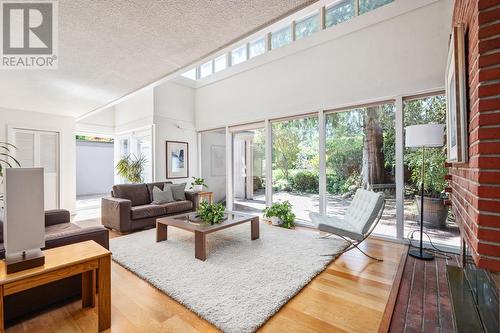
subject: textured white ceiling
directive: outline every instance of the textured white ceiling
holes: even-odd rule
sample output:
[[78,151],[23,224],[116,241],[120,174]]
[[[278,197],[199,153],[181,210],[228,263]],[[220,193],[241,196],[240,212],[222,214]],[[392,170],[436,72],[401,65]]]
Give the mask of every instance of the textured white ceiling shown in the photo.
[[314,0],[183,0],[156,1],[152,0],[59,0],[59,65],[57,70],[0,70],[0,107],[77,116],[84,114],[113,101],[201,58],[242,36],[279,18],[316,1]]

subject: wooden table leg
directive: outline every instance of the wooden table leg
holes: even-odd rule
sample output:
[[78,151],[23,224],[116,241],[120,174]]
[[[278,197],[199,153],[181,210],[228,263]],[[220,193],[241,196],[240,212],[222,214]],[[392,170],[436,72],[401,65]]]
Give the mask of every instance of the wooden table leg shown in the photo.
[[259,239],[260,235],[259,222],[259,217],[252,219],[251,224],[251,239],[254,240]]
[[162,223],[158,223],[157,221],[156,230],[156,242],[167,240],[168,236],[168,225]]
[[200,260],[205,261],[207,256],[206,249],[206,234],[202,232],[196,231],[195,232],[195,258],[199,259]]
[[82,307],[95,307],[96,282],[96,270],[94,269],[89,271],[82,273]]
[[4,288],[2,284],[0,287],[0,333],[3,333],[4,331],[4,302],[3,304],[4,298]]
[[110,328],[111,324],[111,257],[110,255],[99,259],[98,282],[99,289],[98,290],[98,332],[100,332]]

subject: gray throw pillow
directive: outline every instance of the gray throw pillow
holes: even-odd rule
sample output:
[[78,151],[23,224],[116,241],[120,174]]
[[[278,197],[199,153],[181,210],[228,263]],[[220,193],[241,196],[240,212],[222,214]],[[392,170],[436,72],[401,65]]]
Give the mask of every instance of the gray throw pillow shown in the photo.
[[164,188],[165,189],[171,189],[173,195],[173,199],[176,201],[181,201],[186,200],[185,193],[185,191],[186,183],[177,184],[165,183]]
[[161,204],[175,201],[173,197],[172,191],[170,188],[166,188],[162,191],[161,189],[154,185],[153,190],[153,199],[152,204]]

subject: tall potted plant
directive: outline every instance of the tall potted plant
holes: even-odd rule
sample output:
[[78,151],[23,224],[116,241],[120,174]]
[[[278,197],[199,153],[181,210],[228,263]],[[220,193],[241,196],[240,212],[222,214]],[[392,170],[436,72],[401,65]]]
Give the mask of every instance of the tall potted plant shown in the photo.
[[127,155],[118,161],[116,168],[118,175],[126,180],[131,183],[141,183],[144,181],[143,176],[143,172],[145,167],[146,161],[145,156],[141,155],[137,156],[133,155]]
[[[424,178],[424,221],[434,226],[441,227],[445,226],[448,213],[448,207],[444,205],[445,192],[446,182],[445,177],[448,171],[445,165],[445,155],[441,149],[428,149],[426,152],[425,164],[424,165],[426,171]],[[413,151],[406,154],[406,160],[411,176],[411,180],[413,184],[413,189],[415,193],[419,193],[419,185],[422,180],[422,162],[421,153],[417,151]],[[421,211],[420,206],[421,199],[420,195],[415,195],[416,203],[419,212]]]

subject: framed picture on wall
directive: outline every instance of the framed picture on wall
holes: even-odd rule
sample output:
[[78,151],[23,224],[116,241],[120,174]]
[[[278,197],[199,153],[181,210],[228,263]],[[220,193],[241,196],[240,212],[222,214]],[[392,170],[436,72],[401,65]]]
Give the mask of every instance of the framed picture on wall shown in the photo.
[[467,161],[467,96],[466,74],[464,29],[463,25],[458,25],[453,28],[449,49],[446,74],[446,101],[447,108],[446,112],[447,132],[447,156],[448,162],[459,163],[463,163]]
[[188,144],[187,142],[171,141],[166,141],[166,164],[167,168],[166,173],[166,179],[185,178],[189,178],[189,157]]

